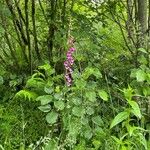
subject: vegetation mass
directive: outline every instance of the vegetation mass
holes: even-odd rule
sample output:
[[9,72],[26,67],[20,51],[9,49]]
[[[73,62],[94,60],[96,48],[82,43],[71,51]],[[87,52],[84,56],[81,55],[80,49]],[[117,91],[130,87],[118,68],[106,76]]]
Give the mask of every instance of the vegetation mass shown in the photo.
[[3,150],[150,150],[150,0],[0,0],[0,37],[1,38],[0,49],[0,149]]

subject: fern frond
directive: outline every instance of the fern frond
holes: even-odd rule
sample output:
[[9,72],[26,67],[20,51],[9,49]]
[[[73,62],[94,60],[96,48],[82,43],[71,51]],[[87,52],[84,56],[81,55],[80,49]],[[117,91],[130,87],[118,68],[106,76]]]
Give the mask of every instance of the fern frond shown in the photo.
[[38,96],[36,93],[28,90],[22,90],[17,93],[16,94],[14,98],[24,98],[26,100],[27,98],[30,102],[30,100],[35,100]]

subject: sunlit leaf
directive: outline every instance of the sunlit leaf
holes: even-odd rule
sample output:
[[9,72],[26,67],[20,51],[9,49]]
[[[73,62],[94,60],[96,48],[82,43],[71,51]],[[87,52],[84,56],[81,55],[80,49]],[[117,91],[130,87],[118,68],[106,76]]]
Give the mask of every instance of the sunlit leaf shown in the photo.
[[49,105],[44,105],[37,107],[43,112],[49,112],[51,110],[51,106]]
[[53,100],[53,97],[50,95],[45,95],[37,97],[36,101],[41,101],[41,105],[45,105],[49,103]]
[[112,128],[121,122],[129,117],[129,113],[125,111],[124,111],[120,113],[113,119],[113,120],[110,126],[110,128]]
[[128,102],[132,108],[133,109],[132,112],[136,117],[141,118],[142,117],[140,109],[138,105],[135,101],[128,101]]
[[105,100],[103,101],[108,101],[108,96],[107,92],[103,90],[99,90],[98,93],[101,99]]
[[143,82],[146,78],[146,73],[142,70],[138,70],[136,73],[136,78],[138,82]]
[[55,108],[57,108],[59,110],[63,110],[65,106],[63,101],[59,100],[61,101],[55,101],[54,104]]
[[58,117],[58,113],[57,113],[53,111],[49,113],[46,115],[46,121],[50,124],[52,124],[56,123]]

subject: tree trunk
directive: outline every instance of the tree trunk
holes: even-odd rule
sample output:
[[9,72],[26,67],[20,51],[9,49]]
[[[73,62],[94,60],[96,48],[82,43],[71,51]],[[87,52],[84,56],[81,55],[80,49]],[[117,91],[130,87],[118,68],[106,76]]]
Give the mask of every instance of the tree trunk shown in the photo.
[[146,39],[146,34],[148,26],[148,22],[147,11],[147,7],[148,5],[147,0],[138,0],[138,14],[139,28],[140,26],[139,30],[141,34],[141,38],[140,41],[141,41],[139,46],[141,47],[145,47],[146,46],[146,42],[145,37]]

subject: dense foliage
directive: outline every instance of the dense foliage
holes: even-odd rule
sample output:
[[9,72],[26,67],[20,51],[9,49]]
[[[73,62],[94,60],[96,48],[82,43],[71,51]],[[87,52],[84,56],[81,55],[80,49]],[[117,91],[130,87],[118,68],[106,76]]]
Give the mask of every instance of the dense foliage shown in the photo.
[[0,127],[0,149],[5,150],[146,150],[150,149],[150,49],[149,43],[150,35],[150,23],[149,19],[150,5],[148,0],[77,0],[9,0],[0,0],[0,35],[1,39],[0,50]]

